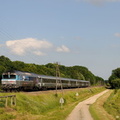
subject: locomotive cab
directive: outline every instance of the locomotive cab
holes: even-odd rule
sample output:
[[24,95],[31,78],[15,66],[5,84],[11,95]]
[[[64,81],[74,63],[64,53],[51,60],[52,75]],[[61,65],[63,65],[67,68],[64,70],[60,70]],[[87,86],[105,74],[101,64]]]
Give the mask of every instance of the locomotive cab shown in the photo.
[[18,77],[15,73],[11,72],[5,72],[7,73],[3,73],[2,76],[2,80],[1,81],[2,85],[2,89],[6,90],[7,89],[17,88],[16,83],[16,79],[17,81]]

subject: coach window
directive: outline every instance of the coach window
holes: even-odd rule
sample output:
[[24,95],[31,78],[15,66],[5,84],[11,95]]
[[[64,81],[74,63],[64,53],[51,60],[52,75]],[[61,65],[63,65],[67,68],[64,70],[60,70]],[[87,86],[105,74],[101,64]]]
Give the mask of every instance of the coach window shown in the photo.
[[27,78],[29,81],[37,80],[36,79],[36,77],[31,77]]
[[68,83],[70,81],[62,80],[62,83]]
[[48,83],[48,79],[43,79],[44,84],[45,83]]
[[52,79],[49,79],[48,83],[52,83]]
[[46,81],[44,78],[43,80],[44,84]]
[[82,86],[84,86],[84,83],[82,83]]
[[55,83],[57,81],[53,79],[49,79],[50,84],[51,83]]

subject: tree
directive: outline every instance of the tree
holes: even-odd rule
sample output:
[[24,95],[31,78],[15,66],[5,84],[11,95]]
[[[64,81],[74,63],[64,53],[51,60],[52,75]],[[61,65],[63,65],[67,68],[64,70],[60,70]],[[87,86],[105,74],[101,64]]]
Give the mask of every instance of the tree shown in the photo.
[[96,78],[95,84],[102,85],[104,85],[104,79],[98,76],[95,76]]
[[111,81],[112,85],[112,87],[116,89],[116,88],[120,88],[120,78],[117,78]]
[[[2,79],[2,73],[6,70],[4,66],[0,65],[0,81]],[[0,82],[0,83],[1,83],[2,82]]]
[[6,71],[8,70],[12,70],[13,69],[13,65],[12,61],[8,58],[4,56],[0,56],[0,65],[4,67]]
[[25,67],[26,64],[24,62],[18,61],[13,61],[13,66],[14,70],[17,70],[22,71]]
[[109,83],[111,86],[111,88],[115,88],[115,86],[116,84],[117,86],[116,81],[120,81],[116,79],[120,79],[120,68],[116,68],[118,69],[112,70],[112,73],[110,77],[109,78]]

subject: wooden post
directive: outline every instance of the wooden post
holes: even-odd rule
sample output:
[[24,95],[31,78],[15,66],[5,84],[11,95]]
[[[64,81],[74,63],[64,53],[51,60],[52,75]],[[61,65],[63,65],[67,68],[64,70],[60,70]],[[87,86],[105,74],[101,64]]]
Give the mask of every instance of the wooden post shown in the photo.
[[11,95],[11,107],[13,104],[13,97]]
[[5,106],[6,108],[8,104],[8,97],[6,97],[6,101]]
[[8,96],[0,96],[0,98],[5,98],[5,107],[9,106],[8,105],[8,97],[10,97],[11,102],[11,106],[14,105],[16,106],[16,95],[12,95]]
[[14,96],[14,104],[16,107],[16,96]]

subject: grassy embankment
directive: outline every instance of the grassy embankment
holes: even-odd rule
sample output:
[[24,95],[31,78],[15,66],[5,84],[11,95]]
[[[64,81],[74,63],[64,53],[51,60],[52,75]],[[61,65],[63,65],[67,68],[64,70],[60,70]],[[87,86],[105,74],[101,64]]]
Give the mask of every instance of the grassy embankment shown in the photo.
[[[62,94],[63,93],[59,92],[57,97],[55,94],[55,90],[54,92],[42,93],[41,91],[41,94],[35,94],[21,93],[23,92],[17,93],[0,93],[0,96],[3,96],[16,94],[17,98],[17,105],[13,107],[8,106],[10,107],[5,108],[5,99],[1,99],[0,102],[0,120],[8,120],[12,119],[17,120],[65,120],[65,119],[75,106],[76,105],[81,101],[102,91],[106,89],[102,87],[91,88],[75,89],[71,91],[64,91],[63,96],[65,102],[61,109],[61,107],[59,101],[62,96]],[[76,96],[76,94],[78,91],[79,96]],[[10,105],[10,100],[9,103]]]
[[90,106],[90,111],[94,119],[95,120],[120,120],[120,90],[110,90],[109,92],[99,98],[95,103]]
[[105,110],[110,114],[117,120],[120,120],[120,89],[115,89],[112,93],[107,100],[104,105]]

